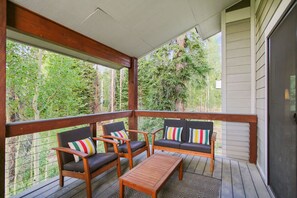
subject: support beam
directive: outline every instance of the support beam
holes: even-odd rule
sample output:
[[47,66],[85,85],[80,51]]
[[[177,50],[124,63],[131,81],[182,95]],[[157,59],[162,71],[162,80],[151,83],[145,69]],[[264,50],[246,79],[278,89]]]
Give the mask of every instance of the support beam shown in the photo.
[[6,24],[7,0],[0,0],[0,160],[0,197],[5,197],[5,137],[6,131],[5,127],[6,123]]
[[[93,123],[90,123],[90,129],[92,133],[92,137],[97,137],[97,122]],[[97,141],[95,141],[95,145],[97,146]]]
[[[7,28],[16,32],[26,35],[30,37],[30,41],[26,41],[24,36],[20,37],[24,40],[19,40],[26,43],[32,42],[31,45],[35,45],[39,47],[47,49],[71,56],[76,56],[77,58],[84,59],[83,57],[90,57],[86,59],[92,62],[98,59],[105,61],[101,64],[115,68],[119,66],[130,67],[131,58],[127,55],[120,52],[94,40],[83,35],[35,13],[20,6],[8,1],[7,8]],[[38,46],[43,42],[34,42],[34,39],[38,39],[49,43],[48,45]],[[79,53],[83,54],[82,56],[78,55]]]
[[[131,65],[129,69],[129,74],[128,81],[128,99],[129,97],[128,106],[129,110],[132,110],[133,112],[131,116],[130,118],[129,116],[129,129],[132,129],[137,130],[138,128],[138,122],[137,117],[134,110],[137,110],[138,108],[138,62],[137,58],[131,58]],[[137,140],[137,133],[133,133],[133,137],[129,137],[134,140]]]
[[250,123],[252,122],[249,123],[250,129],[250,140],[249,144],[250,150],[249,162],[252,163],[256,164],[257,160],[257,123]]

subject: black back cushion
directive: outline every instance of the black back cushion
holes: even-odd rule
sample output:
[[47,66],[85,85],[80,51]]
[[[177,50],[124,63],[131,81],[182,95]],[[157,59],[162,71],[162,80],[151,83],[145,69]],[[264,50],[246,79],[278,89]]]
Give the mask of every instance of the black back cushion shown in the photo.
[[163,138],[164,138],[166,127],[183,127],[182,135],[181,136],[182,142],[184,142],[185,141],[187,137],[186,130],[186,122],[188,121],[184,120],[178,120],[168,119],[164,119],[164,127]]
[[116,123],[112,123],[101,126],[103,127],[103,131],[104,135],[110,135],[111,132],[119,131],[121,130],[125,130],[124,122],[114,122]]
[[[187,121],[187,135],[188,133],[189,134],[189,131],[190,128],[195,129],[203,129],[210,130],[209,141],[210,142],[211,142],[211,138],[213,131],[213,122],[201,121]],[[190,136],[188,135],[186,140],[187,143],[189,139],[189,137]]]
[[[124,130],[126,131],[124,124],[124,122],[117,122],[108,124],[102,126],[104,135],[110,135],[111,132],[120,131],[120,130]],[[112,147],[113,146],[112,144],[108,144],[108,147]]]
[[[90,137],[92,137],[92,133],[90,129],[90,127],[82,127],[84,128],[80,128],[58,133],[57,134],[58,143],[59,147],[65,147],[69,148],[68,142],[71,142],[83,139]],[[74,161],[74,158],[72,154],[69,154],[61,152],[62,158],[62,164],[65,164],[71,161]]]

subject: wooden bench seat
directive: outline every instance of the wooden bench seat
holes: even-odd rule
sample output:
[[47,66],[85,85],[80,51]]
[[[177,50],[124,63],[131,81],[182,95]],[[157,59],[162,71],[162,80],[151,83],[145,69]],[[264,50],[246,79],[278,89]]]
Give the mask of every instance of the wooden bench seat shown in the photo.
[[[215,149],[216,134],[213,130],[213,122],[197,121],[175,120],[170,120],[164,119],[164,127],[152,132],[152,155],[155,149],[160,150],[164,150],[169,152],[173,152],[185,154],[195,155],[209,158],[211,159],[210,164],[210,171],[213,172],[214,166],[214,158],[215,152],[214,147]],[[209,139],[210,145],[201,144],[193,143],[189,143],[189,128],[198,129],[203,129],[210,130],[210,134]],[[183,127],[181,137],[181,141],[168,140],[164,138],[166,127]],[[161,139],[156,139],[157,133],[163,132],[162,133]]]

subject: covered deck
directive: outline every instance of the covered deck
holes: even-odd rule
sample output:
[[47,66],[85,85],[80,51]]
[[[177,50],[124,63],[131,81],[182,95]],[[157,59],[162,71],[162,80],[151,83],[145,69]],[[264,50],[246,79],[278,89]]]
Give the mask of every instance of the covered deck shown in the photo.
[[[169,155],[179,156],[183,158],[183,165],[184,173],[199,175],[204,177],[211,178],[221,181],[221,184],[219,192],[219,196],[224,198],[241,197],[259,197],[263,198],[270,197],[268,190],[261,177],[255,164],[252,164],[245,161],[240,161],[217,156],[215,162],[215,168],[213,174],[209,170],[209,164],[210,162],[208,158],[174,153],[158,151],[158,153]],[[77,198],[86,197],[85,185],[84,181],[72,178],[66,178],[64,187],[62,189],[59,185],[59,177],[54,177],[35,186],[13,197],[68,197],[73,197]],[[115,168],[106,172],[92,180],[93,197],[113,197],[117,192],[109,190],[112,189],[118,190],[118,180]],[[123,174],[128,171],[128,161],[125,159],[121,161],[122,170]],[[135,164],[138,164],[146,158],[145,152],[134,159]],[[174,175],[170,178],[178,180],[176,175]]]
[[[210,161],[206,158],[174,153],[170,153],[164,152],[165,154],[181,156],[184,160],[184,172],[187,173],[202,176],[206,178],[212,178],[221,182],[221,187],[219,191],[219,197],[270,197],[267,188],[262,179],[255,164],[257,161],[257,126],[258,122],[256,114],[205,113],[191,112],[177,112],[143,111],[138,111],[138,66],[137,59],[166,41],[176,35],[169,35],[165,38],[161,38],[162,42],[156,43],[148,49],[144,50],[141,54],[136,54],[123,49],[122,46],[109,46],[107,42],[101,43],[90,35],[84,34],[78,30],[74,31],[68,27],[58,24],[62,21],[54,21],[46,18],[42,15],[34,13],[28,8],[24,8],[10,1],[1,0],[0,13],[0,23],[0,33],[1,47],[0,52],[3,58],[0,59],[0,75],[4,76],[1,80],[0,95],[5,96],[0,98],[0,158],[5,159],[5,140],[8,138],[82,125],[89,125],[95,137],[98,131],[97,123],[108,120],[123,118],[128,118],[129,129],[138,129],[138,118],[143,117],[187,119],[216,120],[227,122],[247,123],[249,126],[249,162],[225,158],[218,156],[216,157],[214,173],[211,173],[208,168]],[[96,114],[62,118],[14,123],[6,123],[6,103],[5,98],[6,92],[5,79],[6,73],[5,69],[6,65],[5,54],[6,56],[5,40],[8,38],[21,41],[60,53],[65,54],[96,63],[103,64],[112,68],[119,68],[126,67],[129,71],[128,89],[129,101],[127,111]],[[63,189],[59,185],[59,177],[54,177],[20,193],[15,197],[86,197],[85,185],[84,181],[71,178],[67,178]],[[115,168],[100,175],[92,180],[93,197],[111,197],[109,189],[117,184],[118,180]],[[221,1],[225,3],[218,8],[218,13],[213,13],[212,16],[220,14],[220,10],[238,1]],[[0,163],[0,176],[5,179],[5,160]],[[0,186],[0,197],[5,196],[5,183],[3,179]],[[122,160],[122,169],[123,173],[128,172],[128,164],[126,160]],[[145,159],[145,153],[134,159],[136,165]],[[181,33],[197,24],[204,25],[194,21],[194,24],[190,24],[182,30],[176,33]],[[123,47],[138,50],[142,47],[136,48],[126,42]],[[157,31],[155,39],[159,39]],[[136,135],[131,139],[137,139]]]

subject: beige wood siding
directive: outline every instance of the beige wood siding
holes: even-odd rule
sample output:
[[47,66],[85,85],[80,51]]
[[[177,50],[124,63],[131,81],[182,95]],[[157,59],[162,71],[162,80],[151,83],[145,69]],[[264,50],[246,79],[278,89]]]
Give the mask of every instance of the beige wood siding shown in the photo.
[[281,1],[282,0],[256,0],[256,16],[255,20],[256,26],[256,112],[258,116],[258,163],[263,174],[267,173],[265,162],[265,154],[266,150],[265,139],[265,113],[266,105],[265,101],[267,100],[266,95],[267,87],[265,86],[266,82],[266,75],[267,65],[265,65],[265,60],[267,57],[265,50],[265,31],[267,26],[274,14]]
[[[224,96],[225,94],[225,107],[223,107],[224,111],[228,113],[242,113],[244,114],[251,113],[251,38],[250,40],[251,30],[250,19],[244,19],[239,21],[231,22],[226,24],[226,86]],[[247,124],[235,123],[226,123],[223,127],[223,133],[226,133],[223,137],[223,151],[226,156],[239,159],[248,160],[249,158],[249,127]]]

